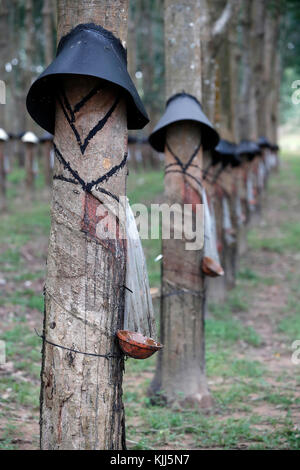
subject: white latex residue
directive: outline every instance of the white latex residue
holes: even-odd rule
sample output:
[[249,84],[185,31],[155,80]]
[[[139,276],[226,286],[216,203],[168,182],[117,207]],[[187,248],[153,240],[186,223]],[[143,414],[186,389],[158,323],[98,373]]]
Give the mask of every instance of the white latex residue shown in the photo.
[[[156,334],[155,319],[148,277],[146,262],[141,242],[132,210],[127,199],[126,212],[127,250],[126,281],[125,301],[124,324],[124,329],[141,333],[146,336],[156,339]],[[131,293],[128,289],[132,291]]]

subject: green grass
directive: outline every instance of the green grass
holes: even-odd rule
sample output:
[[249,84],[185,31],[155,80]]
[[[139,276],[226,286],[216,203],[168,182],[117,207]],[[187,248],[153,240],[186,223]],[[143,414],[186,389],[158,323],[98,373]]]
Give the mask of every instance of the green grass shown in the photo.
[[280,321],[278,325],[278,329],[279,331],[284,333],[289,336],[289,337],[292,341],[298,339],[300,339],[300,316],[299,307],[298,309],[298,313],[291,315],[288,316]]
[[15,321],[11,328],[0,335],[0,339],[5,341],[6,347],[6,353],[7,361],[13,361],[16,370],[26,370],[31,375],[36,378],[38,378],[40,370],[41,350],[41,341],[33,329],[28,328],[26,324],[26,319],[20,318]]
[[[239,448],[241,443],[246,443],[250,449],[271,449],[278,448],[299,449],[299,435],[293,431],[293,422],[287,418],[282,420],[274,419],[272,421],[274,432],[257,429],[256,425],[263,423],[263,417],[254,414],[249,417],[229,418],[218,420],[213,416],[208,416],[190,411],[177,413],[172,410],[153,407],[139,403],[142,408],[139,415],[144,424],[142,430],[133,426],[128,427],[128,438],[135,443],[131,448],[145,450],[161,446],[173,444],[183,449],[188,448],[211,448],[230,449]],[[135,405],[128,402],[127,409]]]
[[258,333],[251,327],[244,327],[240,321],[234,319],[222,320],[207,319],[206,324],[207,344],[219,342],[228,343],[233,343],[241,340],[252,346],[259,346],[261,343],[261,339]]
[[278,226],[276,236],[272,237],[265,236],[265,234],[260,234],[258,230],[254,229],[250,231],[248,237],[248,241],[251,247],[256,250],[265,250],[273,252],[282,253],[289,251],[298,253],[300,250],[300,222],[289,222]]
[[[289,371],[277,378],[278,389],[267,384],[268,365],[258,359],[252,360],[248,352],[262,345],[262,339],[257,328],[244,325],[244,320],[249,315],[253,293],[262,284],[272,285],[275,281],[271,274],[264,278],[255,270],[255,266],[242,266],[238,275],[237,286],[222,304],[209,304],[206,322],[206,361],[208,381],[220,380],[211,386],[215,404],[213,412],[207,413],[153,406],[146,393],[157,359],[156,354],[144,362],[130,359],[125,362],[125,369],[132,385],[123,389],[127,422],[127,438],[131,441],[130,448],[147,449],[160,447],[195,448],[218,448],[227,449],[238,448],[243,445],[252,449],[300,449],[300,436],[288,414],[291,407],[297,405],[298,401],[290,391],[281,389],[291,378]],[[24,180],[24,170],[15,170],[9,176],[10,213],[2,217],[0,229],[0,241],[2,248],[0,255],[1,273],[15,283],[16,288],[0,300],[1,304],[13,312],[20,312],[0,336],[6,343],[7,360],[13,362],[15,375],[2,377],[0,387],[0,395],[8,394],[3,405],[20,406],[38,410],[41,341],[27,324],[27,314],[32,309],[43,310],[43,296],[33,288],[24,287],[24,281],[36,281],[44,278],[43,261],[33,269],[20,252],[25,244],[48,236],[50,223],[48,203],[36,200],[33,204],[14,203],[18,185]],[[300,247],[300,225],[295,217],[294,221],[280,225],[277,236],[269,236],[268,227],[250,231],[250,244],[258,250],[267,250],[282,253],[295,253]],[[159,202],[163,191],[163,172],[142,171],[138,174],[130,173],[128,180],[128,193],[131,204],[144,202],[149,208],[151,202]],[[290,298],[277,325],[278,330],[288,341],[300,338],[300,317],[298,291],[299,278],[291,274],[289,283],[290,289]],[[288,155],[286,160],[291,166],[270,180],[270,194],[275,194],[279,186],[283,205],[288,206],[289,184],[298,185],[300,199],[300,166],[294,155]],[[151,286],[160,286],[160,272],[161,262],[154,262],[155,257],[162,252],[160,240],[143,240]],[[265,417],[255,413],[254,402],[283,410],[284,416],[280,418]],[[12,442],[18,431],[9,425],[1,433],[0,448],[8,449],[18,447]],[[145,371],[147,375],[136,388],[132,386]],[[37,179],[37,186],[42,187],[42,176]],[[262,426],[267,418],[266,430],[257,426]],[[300,376],[293,375],[300,385]],[[37,253],[42,258],[46,253]],[[290,167],[294,171],[292,180]]]
[[128,177],[127,192],[129,199],[131,205],[137,203],[143,203],[148,205],[151,202],[157,202],[156,199],[162,195],[164,188],[164,175],[162,171],[154,171],[148,170],[150,171],[138,173],[130,172]]
[[17,432],[17,430],[16,426],[9,423],[8,423],[2,431],[1,435],[0,444],[0,450],[16,450],[16,446],[13,443],[14,438]]
[[42,314],[44,310],[44,301],[42,293],[36,294],[33,290],[29,289],[24,289],[20,290],[17,290],[1,299],[0,300],[0,305],[7,305],[5,306],[14,305],[19,305],[24,308],[30,309],[34,309],[39,310]]

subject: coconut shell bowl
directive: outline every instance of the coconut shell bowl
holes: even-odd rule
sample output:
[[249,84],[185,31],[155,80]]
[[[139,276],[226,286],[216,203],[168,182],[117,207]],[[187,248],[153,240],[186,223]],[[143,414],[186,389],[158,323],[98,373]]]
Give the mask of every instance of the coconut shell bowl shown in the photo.
[[151,356],[156,352],[162,349],[163,345],[153,339],[149,337],[144,336],[140,333],[126,330],[117,330],[117,336],[119,341],[119,345],[124,354],[132,358],[139,359],[145,359]]

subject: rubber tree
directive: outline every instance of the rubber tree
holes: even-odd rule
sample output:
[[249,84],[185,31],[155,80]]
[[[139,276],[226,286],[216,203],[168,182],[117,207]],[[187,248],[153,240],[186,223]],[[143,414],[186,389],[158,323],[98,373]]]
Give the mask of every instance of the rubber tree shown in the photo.
[[7,208],[6,191],[6,174],[5,161],[4,150],[5,142],[2,140],[0,140],[0,213],[1,213],[5,212]]
[[[151,396],[160,395],[161,399],[170,403],[175,401],[184,406],[206,407],[211,405],[212,401],[205,374],[205,344],[204,327],[205,295],[204,280],[201,269],[202,250],[194,251],[186,251],[186,240],[169,239],[162,242],[162,269],[161,322],[161,341],[164,345],[164,350],[159,354],[155,375],[149,390]],[[201,60],[200,37],[201,0],[165,0],[164,9],[165,39],[165,65],[166,99],[184,91],[192,95],[201,101]],[[165,148],[165,165],[175,162],[169,148],[179,156],[183,165],[187,163],[194,151],[198,147],[191,171],[194,177],[201,181],[202,153],[198,143],[201,139],[200,124],[179,122],[168,126],[166,140],[169,144]],[[169,204],[202,204],[201,191],[193,179],[181,174],[172,172],[165,175],[165,193],[164,200]]]
[[46,65],[49,65],[52,59],[54,54],[53,39],[53,12],[54,2],[51,0],[44,0],[43,5],[42,13],[45,45],[44,49],[45,55],[45,61]]
[[[231,56],[233,45],[229,38],[236,27],[236,23],[241,2],[237,0],[226,1],[222,0],[215,1],[211,0],[203,0],[201,8],[204,13],[202,17],[203,35],[202,46],[202,58],[203,72],[202,76],[203,94],[203,104],[208,116],[214,123],[222,138],[235,142],[235,131],[231,124],[236,122],[235,115],[235,98],[234,93],[235,81],[231,72]],[[222,242],[223,236],[222,198],[224,193],[220,184],[213,185],[207,184],[215,213],[219,245],[222,252],[222,262],[231,257],[225,252],[226,248]],[[227,287],[225,276],[208,280],[208,296],[217,302],[225,300]],[[217,175],[221,168],[221,163],[214,168],[210,167],[211,159],[211,151],[204,152],[204,168],[210,168],[210,180],[214,179],[213,174]],[[223,265],[227,277],[228,269]],[[228,176],[225,183],[228,187]]]
[[[7,87],[9,76],[5,68],[10,58],[10,45],[9,38],[10,40],[9,29],[9,4],[8,0],[2,0],[0,8],[0,26],[1,30],[0,41],[0,79],[4,81]],[[7,114],[6,109],[7,105],[0,104],[0,127],[6,129],[6,125],[8,124]]]
[[268,0],[263,1],[265,5],[265,14],[263,43],[262,64],[262,88],[261,99],[258,104],[258,112],[260,127],[260,134],[265,136],[272,141],[276,135],[272,121],[272,116],[274,108],[274,104],[273,103],[278,101],[278,64],[277,59],[279,46],[280,28],[282,4],[279,0],[272,2]]
[[[82,187],[54,178],[50,236],[45,293],[44,337],[49,341],[79,351],[113,356],[108,358],[79,354],[43,342],[43,352],[41,394],[41,449],[125,449],[124,409],[122,399],[122,377],[124,365],[115,337],[115,331],[123,326],[126,246],[121,238],[123,227],[119,225],[119,237],[110,241],[110,225],[105,241],[97,238],[96,226],[101,218],[97,211],[106,206],[101,201],[103,193],[83,191]],[[106,173],[123,159],[127,151],[127,122],[125,101],[121,97],[105,127],[93,137],[83,156],[60,106],[57,105],[54,143],[70,166],[78,165],[78,173],[87,180],[93,180],[100,170]],[[88,0],[82,1],[58,0],[58,40],[79,23],[95,23],[112,32],[126,47],[128,0]],[[118,92],[115,86],[108,85],[85,102],[76,116],[75,124],[81,136],[86,136],[95,122],[105,115],[115,102]],[[74,106],[96,86],[98,81],[91,77],[81,76],[64,78],[63,84],[70,106]],[[105,191],[118,197],[126,194],[127,165],[122,165],[116,175],[105,183]],[[53,171],[57,176],[64,170],[58,153]],[[108,217],[113,217],[108,210]]]

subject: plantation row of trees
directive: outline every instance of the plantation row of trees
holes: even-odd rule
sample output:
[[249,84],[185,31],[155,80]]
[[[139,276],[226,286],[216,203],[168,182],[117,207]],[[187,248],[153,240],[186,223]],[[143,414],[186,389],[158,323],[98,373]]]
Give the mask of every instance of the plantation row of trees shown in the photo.
[[[52,0],[2,0],[0,15],[1,34],[0,63],[0,77],[7,85],[8,98],[7,103],[0,116],[0,126],[15,134],[29,129],[34,124],[25,111],[25,96],[31,82],[52,59],[55,53],[56,39],[56,2]],[[225,58],[222,52],[226,47],[222,41],[210,38],[211,27],[226,4],[239,9],[234,15],[230,14],[230,33],[228,27],[228,40],[235,50],[235,56],[241,68],[242,64],[238,59],[242,56],[247,35],[253,38],[253,49],[257,54],[261,54],[263,41],[271,41],[268,31],[271,27],[272,20],[280,26],[280,36],[276,36],[275,43],[281,59],[281,70],[285,70],[282,92],[284,99],[282,106],[282,120],[292,112],[290,104],[290,85],[292,78],[297,79],[300,63],[294,53],[300,41],[299,27],[300,8],[298,0],[279,0],[244,2],[238,7],[238,2],[215,1],[203,0],[201,4],[202,15],[202,43],[207,56],[211,47],[211,54],[217,64],[220,60],[217,56]],[[153,124],[158,118],[164,106],[164,85],[165,81],[163,0],[138,0],[130,3],[128,25],[128,61],[130,73],[142,96],[151,119],[151,124],[147,128],[148,134]],[[208,96],[206,92],[214,84],[210,76],[209,83],[203,74],[203,85],[204,95]],[[264,13],[267,6],[268,28],[264,28],[266,17]],[[15,116],[12,121],[9,116]],[[216,63],[209,66],[214,68]],[[230,13],[230,6],[226,11]],[[207,98],[208,104],[212,102]],[[258,41],[260,47],[256,47]],[[226,13],[223,19],[227,18]]]
[[[124,241],[124,220],[117,219],[118,238],[109,237],[117,203],[126,194],[128,122],[130,118],[134,132],[150,134],[161,115],[165,103],[174,98],[191,99],[199,112],[201,102],[203,111],[224,141],[246,144],[231,151],[215,150],[216,134],[210,124],[203,126],[200,120],[179,119],[166,128],[162,141],[165,165],[165,202],[196,206],[202,204],[215,214],[216,245],[221,265],[214,270],[205,265],[205,250],[186,251],[185,240],[163,240],[160,336],[165,348],[159,354],[155,376],[148,391],[152,399],[166,405],[179,399],[181,406],[210,407],[212,402],[205,375],[205,322],[207,291],[214,298],[224,299],[227,290],[234,285],[238,257],[245,249],[245,233],[254,213],[263,208],[266,184],[271,168],[279,167],[276,152],[282,60],[281,51],[284,46],[282,23],[291,23],[290,10],[298,8],[296,2],[276,0],[177,0],[129,2],[125,0],[77,0],[58,0],[56,10],[54,2],[23,2],[7,3],[1,21],[15,25],[15,31],[23,31],[12,38],[17,57],[10,54],[3,60],[12,108],[20,104],[12,132],[37,129],[21,109],[32,79],[53,56],[56,32],[58,41],[81,23],[95,23],[119,38],[127,50],[129,69],[150,116],[150,125],[139,131],[147,119],[138,98],[132,105],[112,80],[104,86],[94,75],[67,76],[61,80],[56,103],[54,148],[55,156],[51,227],[46,278],[41,401],[41,445],[43,449],[119,449],[125,447],[124,407],[122,401],[122,376],[125,362],[114,336],[124,323],[127,245]],[[100,239],[95,228],[108,202],[110,209],[105,237]],[[6,107],[7,115],[1,125],[8,130],[14,111]],[[106,31],[104,37],[119,50],[120,46]],[[250,146],[263,136],[259,147]],[[59,20],[55,28],[55,9]],[[220,276],[208,282],[208,276]],[[28,149],[26,163],[31,157]]]

